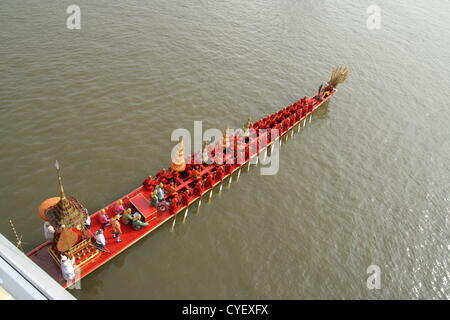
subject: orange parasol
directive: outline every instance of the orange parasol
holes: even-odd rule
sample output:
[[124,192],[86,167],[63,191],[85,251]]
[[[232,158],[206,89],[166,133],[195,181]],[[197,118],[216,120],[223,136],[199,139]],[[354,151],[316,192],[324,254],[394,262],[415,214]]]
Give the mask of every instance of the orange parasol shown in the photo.
[[48,219],[45,213],[46,211],[46,210],[55,205],[60,201],[60,197],[53,197],[46,200],[41,203],[38,209],[38,213],[41,219],[45,221],[49,220]]

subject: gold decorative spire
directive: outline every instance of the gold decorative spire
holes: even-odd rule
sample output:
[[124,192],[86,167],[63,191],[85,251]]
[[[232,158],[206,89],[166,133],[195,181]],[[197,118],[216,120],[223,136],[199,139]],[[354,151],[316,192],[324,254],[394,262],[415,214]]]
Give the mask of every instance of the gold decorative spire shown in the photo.
[[64,190],[60,173],[60,166],[58,160],[56,160],[55,163],[55,167],[57,171],[57,175],[60,189],[61,197],[61,199],[65,199],[66,197],[64,191]]
[[66,198],[62,182],[62,180],[60,172],[60,166],[58,161],[56,159],[55,163],[55,167],[57,171],[58,182],[59,184],[61,196],[60,197],[60,201],[58,202],[58,206],[60,209],[61,216],[69,215],[72,213],[73,209],[68,199]]
[[176,154],[174,155],[174,159],[171,160],[170,166],[173,171],[184,171],[186,166],[185,162],[184,147],[184,141],[183,137],[180,137],[179,142],[177,146]]

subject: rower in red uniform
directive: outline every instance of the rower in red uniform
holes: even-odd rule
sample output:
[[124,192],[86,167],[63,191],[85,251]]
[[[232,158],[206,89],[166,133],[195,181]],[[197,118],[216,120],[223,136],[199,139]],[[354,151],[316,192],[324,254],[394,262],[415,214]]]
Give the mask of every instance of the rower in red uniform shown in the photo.
[[303,97],[300,101],[301,106],[305,106],[306,104],[307,97],[305,97],[307,96]]
[[181,177],[180,176],[179,172],[175,171],[173,173],[173,178],[176,184],[179,185],[183,183],[183,181]]
[[171,182],[166,188],[166,189],[168,192],[170,196],[176,196],[178,194],[177,189],[177,188],[174,182]]
[[180,200],[178,195],[176,195],[171,199],[169,209],[171,213],[175,213],[177,210],[180,204]]
[[210,187],[211,189],[214,183],[213,177],[211,173],[208,173],[206,179],[205,184],[205,188],[209,189]]
[[199,196],[201,196],[203,191],[203,182],[201,179],[197,181],[194,187],[193,191],[194,195]]
[[192,190],[190,189],[186,189],[186,190],[182,192],[181,197],[181,202],[183,205],[187,205],[189,204],[189,200],[191,196],[192,192]]
[[233,167],[233,165],[231,164],[225,164],[225,173],[227,174],[231,174]]
[[155,186],[157,183],[157,181],[153,179],[153,178],[150,174],[147,179],[144,180],[142,184],[143,184],[144,188],[148,191],[152,192],[153,191]]
[[159,178],[165,175],[166,174],[166,170],[164,167],[161,171],[156,174],[156,177]]
[[197,180],[198,180],[202,178],[201,172],[196,165],[192,170],[192,177]]
[[223,167],[222,165],[218,165],[216,171],[215,178],[217,181],[221,181],[223,179],[224,173]]
[[185,170],[186,171],[182,172],[182,176],[184,177],[188,176],[186,177],[190,177],[192,176],[192,172],[193,166],[192,164],[186,164]]
[[172,179],[173,177],[173,173],[176,171],[173,171],[170,167],[169,169],[164,176],[168,181]]

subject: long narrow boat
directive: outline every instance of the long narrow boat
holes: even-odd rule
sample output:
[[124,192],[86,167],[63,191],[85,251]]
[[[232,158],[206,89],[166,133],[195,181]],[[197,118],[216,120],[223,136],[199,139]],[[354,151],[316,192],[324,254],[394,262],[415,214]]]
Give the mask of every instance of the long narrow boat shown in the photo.
[[[173,210],[160,210],[151,205],[150,199],[150,192],[145,186],[141,186],[91,215],[91,230],[97,230],[101,228],[98,216],[102,209],[109,213],[113,212],[115,203],[122,200],[125,207],[131,207],[139,212],[145,218],[148,225],[140,230],[135,230],[129,225],[122,224],[122,242],[116,242],[113,238],[111,228],[106,228],[104,232],[107,243],[107,251],[102,251],[93,258],[90,262],[79,268],[79,276],[72,282],[66,282],[62,276],[58,259],[49,250],[52,244],[47,241],[26,254],[31,259],[64,287],[70,285],[91,273],[106,263],[144,237],[168,221],[172,219],[172,228],[174,227],[177,215],[184,212],[183,221],[186,217],[190,206],[197,202],[199,207],[204,196],[211,197],[214,189],[222,188],[222,183],[231,183],[234,172],[239,179],[242,168],[246,166],[250,168],[250,163],[257,164],[259,155],[264,157],[272,150],[276,143],[281,143],[286,135],[292,135],[306,125],[308,117],[310,122],[314,111],[329,100],[337,91],[336,87],[346,79],[349,70],[337,68],[332,74],[328,83],[320,87],[317,94],[310,98],[305,97],[283,109],[254,123],[252,127],[256,129],[257,135],[244,140],[246,149],[245,160],[241,163],[222,165],[227,168],[222,175],[215,175],[219,165],[215,164],[203,164],[201,174],[202,180],[210,173],[214,173],[213,183],[201,190],[200,194],[192,194]],[[194,177],[188,175],[176,187],[178,192],[189,189],[196,183]],[[268,129],[279,129],[280,135],[270,137]],[[201,151],[192,154],[193,159],[199,155]],[[267,140],[261,139],[261,135],[267,135]],[[77,200],[71,199],[75,205]]]

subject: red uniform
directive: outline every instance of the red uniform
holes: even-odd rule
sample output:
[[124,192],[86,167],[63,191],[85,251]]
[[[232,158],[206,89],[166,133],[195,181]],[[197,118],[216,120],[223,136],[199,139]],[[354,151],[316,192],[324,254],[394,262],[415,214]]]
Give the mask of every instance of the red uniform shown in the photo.
[[215,178],[216,180],[221,181],[223,179],[224,173],[223,167],[219,165],[217,168]]
[[174,183],[172,183],[168,186],[167,186],[166,190],[167,190],[170,196],[176,196],[178,194],[177,189],[177,188]]
[[155,189],[154,188],[157,183],[154,179],[153,180],[151,176],[149,177],[142,182],[144,183],[142,183],[145,189],[151,192]]
[[226,174],[230,174],[232,172],[233,166],[234,165],[229,164],[225,164],[225,170]]
[[203,191],[203,184],[202,180],[198,180],[195,186],[194,187],[194,195],[199,196],[201,196]]
[[171,212],[174,213],[176,212],[179,206],[179,201],[180,203],[178,196],[174,196],[171,200],[169,209],[170,209]]
[[201,179],[202,175],[201,176],[201,171],[196,169],[192,169],[192,177],[197,180],[200,179]]
[[181,203],[185,205],[186,205],[190,202],[189,201],[191,194],[191,190],[188,189],[184,191],[181,196]]
[[213,186],[214,182],[213,178],[211,173],[208,173],[205,183],[205,187],[209,189],[210,188]]
[[166,171],[167,170],[163,169],[155,175],[157,176],[155,177],[159,178],[165,176],[166,172]]

